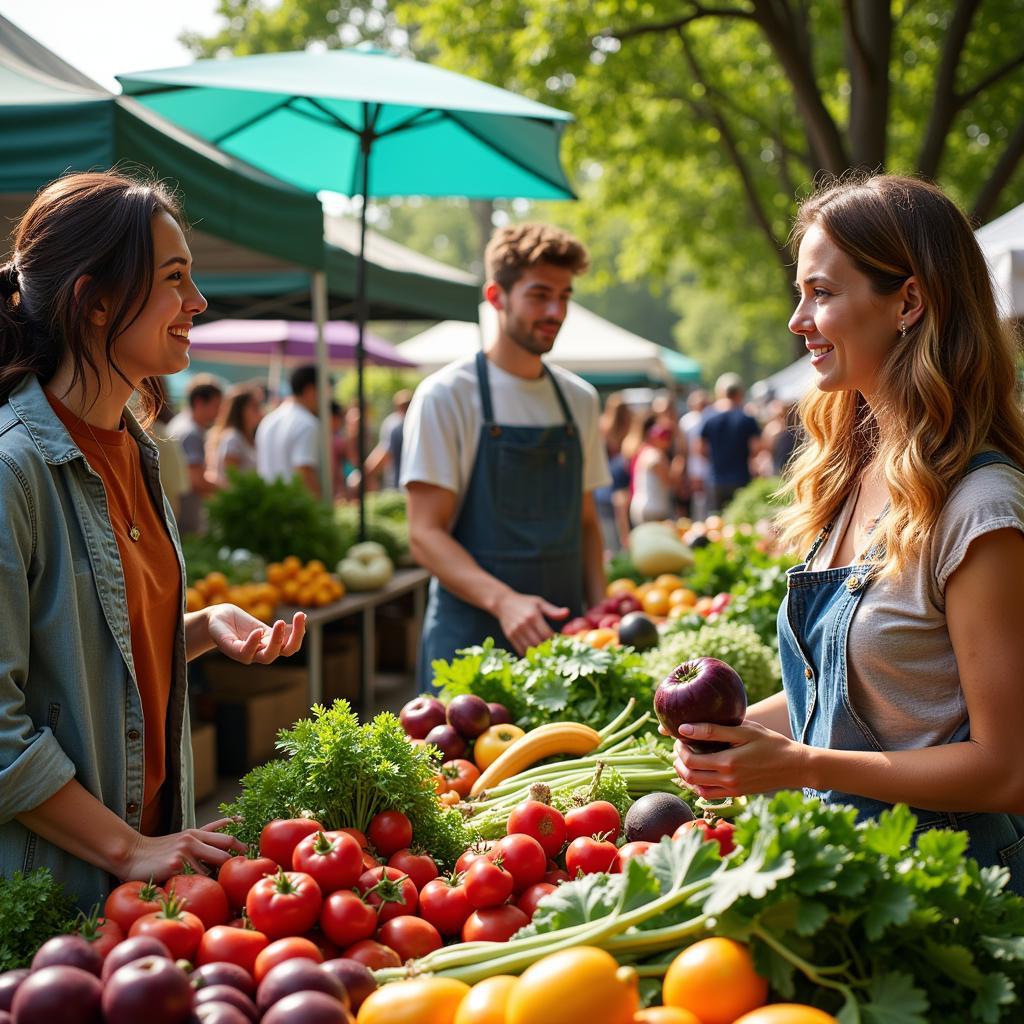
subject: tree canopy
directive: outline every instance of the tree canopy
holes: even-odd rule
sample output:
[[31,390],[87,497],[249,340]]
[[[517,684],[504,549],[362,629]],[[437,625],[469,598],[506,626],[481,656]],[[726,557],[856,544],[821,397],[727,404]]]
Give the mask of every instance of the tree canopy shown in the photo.
[[[624,283],[633,294],[661,291],[680,318],[675,331],[681,348],[699,359],[711,374],[732,367],[752,377],[782,365],[800,348],[786,339],[793,267],[786,239],[797,203],[819,175],[878,169],[924,174],[940,183],[981,223],[1024,200],[1024,87],[1023,0],[557,0],[286,0],[271,8],[256,0],[220,0],[226,27],[212,38],[186,38],[198,55],[299,48],[315,41],[332,47],[366,40],[396,48],[573,112],[578,121],[567,133],[564,154],[581,196],[579,204],[554,204],[538,212],[576,230],[595,249],[595,271],[581,293]],[[599,311],[608,316],[619,292],[611,290]],[[394,216],[408,225],[408,210]]]

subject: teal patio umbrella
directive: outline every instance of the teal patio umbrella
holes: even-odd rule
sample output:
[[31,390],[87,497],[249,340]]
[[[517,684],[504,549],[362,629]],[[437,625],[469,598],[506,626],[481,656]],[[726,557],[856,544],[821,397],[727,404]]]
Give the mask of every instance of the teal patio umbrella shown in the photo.
[[[362,198],[356,309],[359,337],[356,359],[359,401],[363,407],[363,339],[366,317],[365,243],[367,199],[398,195],[459,196],[480,199],[506,198],[567,199],[575,198],[559,161],[559,143],[569,114],[475,80],[424,63],[378,51],[357,49],[271,54],[199,61],[185,67],[117,76],[125,93],[188,131],[276,177],[308,191],[328,190]],[[359,454],[365,458],[364,417],[360,417]],[[360,486],[360,522],[363,518],[364,492]]]

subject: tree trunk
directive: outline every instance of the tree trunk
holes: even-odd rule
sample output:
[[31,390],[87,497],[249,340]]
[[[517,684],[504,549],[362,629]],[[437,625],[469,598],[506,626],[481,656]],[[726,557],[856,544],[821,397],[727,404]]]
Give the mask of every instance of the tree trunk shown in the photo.
[[754,0],[755,20],[761,28],[778,59],[793,89],[794,100],[805,126],[813,160],[817,166],[810,168],[812,176],[817,170],[826,170],[840,175],[849,164],[845,145],[839,129],[825,105],[813,73],[813,65],[809,45],[801,45],[801,40],[808,39],[806,31],[787,4],[778,0]]
[[989,177],[981,187],[972,210],[972,215],[981,225],[991,218],[1000,194],[1011,178],[1024,155],[1024,116],[1018,122],[1005,148]]
[[844,0],[844,30],[851,84],[850,122],[848,131],[851,166],[873,171],[884,169],[887,149],[887,129],[889,121],[889,69],[892,40],[892,19],[889,0]]

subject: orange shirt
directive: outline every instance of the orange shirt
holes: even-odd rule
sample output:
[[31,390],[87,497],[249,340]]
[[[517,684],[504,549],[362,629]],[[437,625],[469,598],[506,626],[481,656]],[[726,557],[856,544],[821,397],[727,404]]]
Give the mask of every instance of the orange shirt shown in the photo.
[[[111,521],[122,562],[132,645],[132,652],[145,725],[145,784],[141,831],[149,836],[161,831],[162,815],[161,788],[166,777],[166,718],[172,679],[172,662],[181,606],[180,567],[162,513],[151,498],[143,475],[137,443],[125,427],[114,432],[86,424],[47,391],[49,403],[103,482]],[[133,510],[140,534],[138,542],[131,541],[128,532]]]

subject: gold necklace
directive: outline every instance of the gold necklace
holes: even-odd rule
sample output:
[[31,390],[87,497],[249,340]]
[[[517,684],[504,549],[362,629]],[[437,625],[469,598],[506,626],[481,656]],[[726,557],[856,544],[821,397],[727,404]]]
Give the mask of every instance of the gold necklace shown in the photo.
[[[137,498],[137,470],[133,465],[132,478],[133,488],[132,509],[128,523],[128,536],[132,542],[138,542],[141,536],[141,532],[136,524]],[[105,462],[112,478],[115,474],[103,447],[96,437],[89,423],[85,420],[81,420],[85,425]]]

